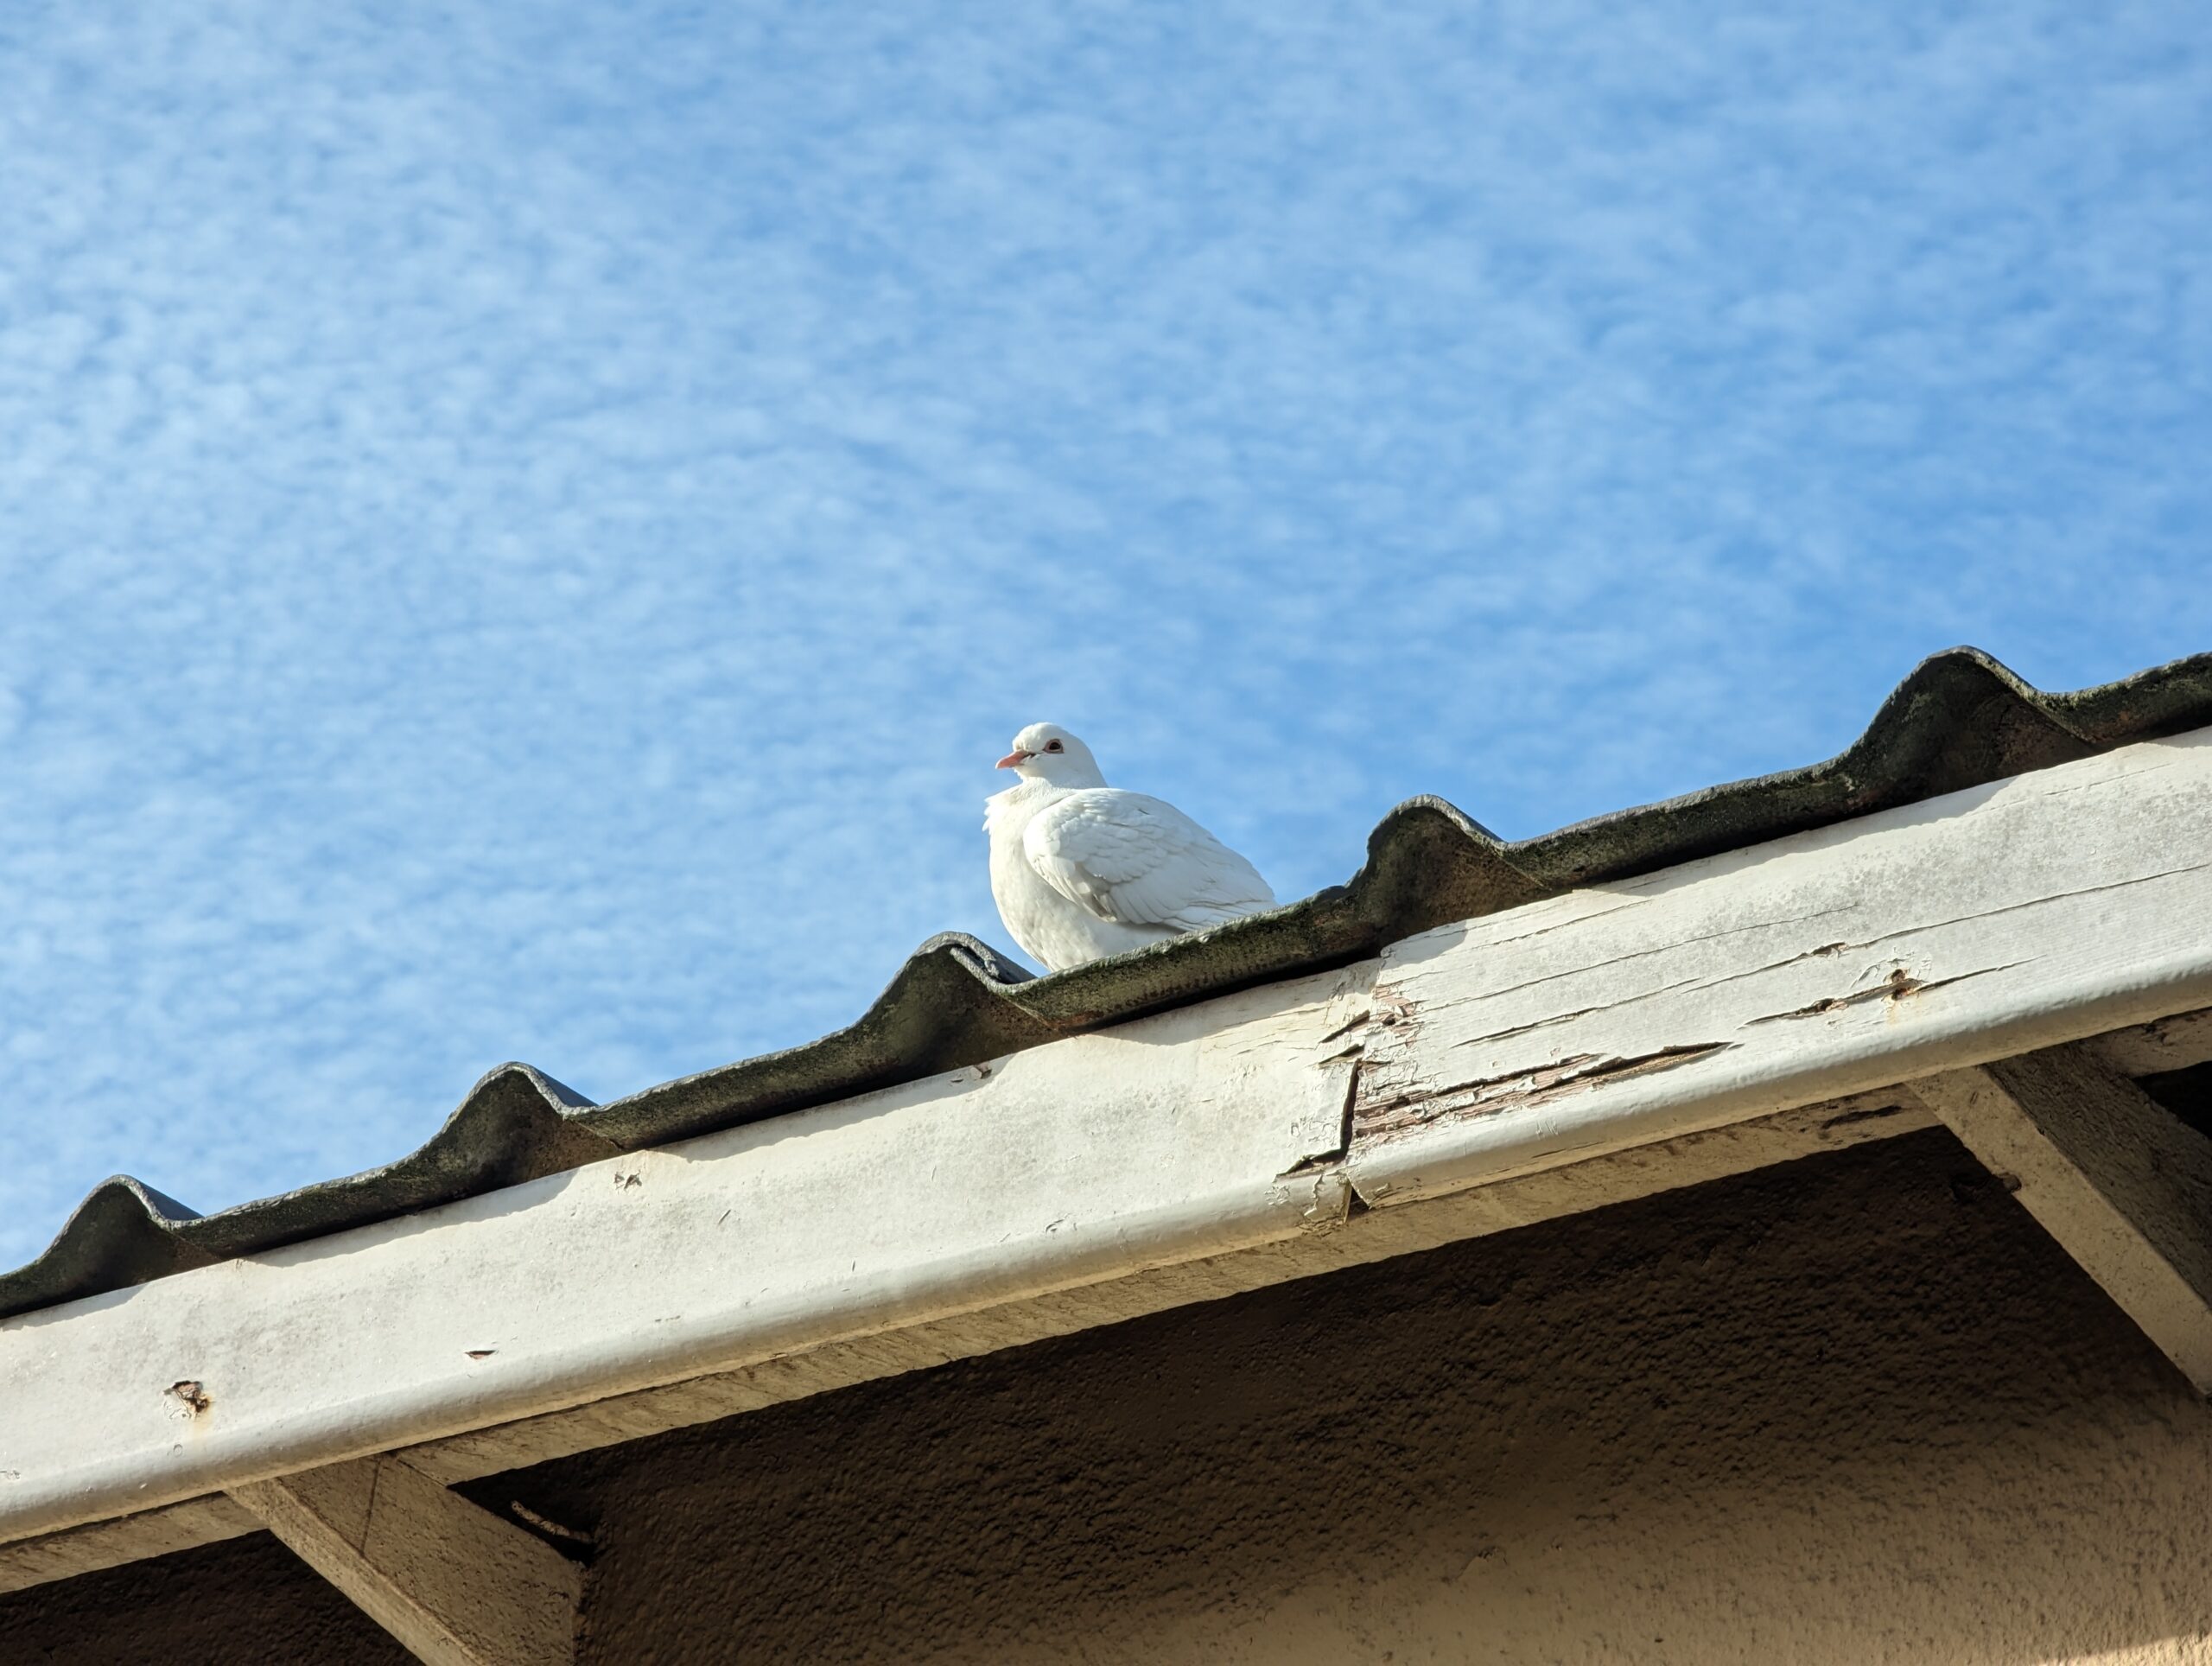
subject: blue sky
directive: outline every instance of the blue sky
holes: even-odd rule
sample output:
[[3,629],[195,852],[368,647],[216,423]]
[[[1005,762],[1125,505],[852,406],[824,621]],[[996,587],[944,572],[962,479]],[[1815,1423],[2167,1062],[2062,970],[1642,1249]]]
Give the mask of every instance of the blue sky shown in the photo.
[[1254,856],[1286,898],[1347,877],[1391,802],[1437,791],[1508,836],[1834,752],[1924,652],[1971,640],[2045,687],[2077,687],[2212,645],[2212,60],[2183,6],[1453,3],[1116,6],[87,3],[0,10],[0,1265],[34,1255],[93,1181],[126,1169],[205,1211],[392,1158],[426,1137],[481,1070],[519,1056],[600,1099],[817,1033],[855,1015],[923,938],[957,926],[997,941],[978,823],[995,755],[1033,718],[1077,728],[1118,782],[1166,794]]

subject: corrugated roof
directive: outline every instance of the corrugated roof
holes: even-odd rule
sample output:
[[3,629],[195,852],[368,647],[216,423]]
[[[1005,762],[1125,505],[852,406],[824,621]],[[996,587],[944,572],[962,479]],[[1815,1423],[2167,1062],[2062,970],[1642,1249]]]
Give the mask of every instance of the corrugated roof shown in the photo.
[[1597,881],[1623,878],[2074,760],[2125,744],[2212,724],[2212,654],[2200,655],[2088,690],[2045,695],[1977,650],[1957,649],[1929,658],[1898,684],[1855,744],[1824,762],[1593,819],[1528,841],[1504,843],[1443,799],[1423,796],[1395,807],[1370,834],[1367,861],[1349,883],[1261,916],[1038,979],[972,937],[945,933],[922,945],[856,1023],[818,1040],[594,1104],[527,1065],[505,1064],[482,1078],[429,1142],[393,1164],[203,1217],[128,1176],[105,1180],[86,1199],[42,1256],[0,1278],[0,1319],[439,1205],[640,1148],[660,1145],[973,1064],[1079,1032],[1249,986],[1347,963],[1435,925],[1492,912]]

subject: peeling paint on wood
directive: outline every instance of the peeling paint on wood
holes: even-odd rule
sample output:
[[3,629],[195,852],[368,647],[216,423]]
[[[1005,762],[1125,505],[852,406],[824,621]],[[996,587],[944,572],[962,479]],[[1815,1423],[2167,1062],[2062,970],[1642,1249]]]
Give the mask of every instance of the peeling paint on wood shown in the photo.
[[1537,1108],[1555,1098],[1579,1092],[1611,1079],[1670,1069],[1733,1045],[1726,1041],[1675,1045],[1630,1058],[1574,1054],[1533,1070],[1404,1091],[1386,1101],[1368,1097],[1355,1107],[1356,1128],[1360,1137],[1378,1137],[1449,1116],[1481,1116]]
[[[1384,951],[1368,1024],[1342,1038],[1362,1047],[1350,1167],[1363,1197],[1402,1199],[1681,1127],[1685,1116],[1719,1122],[1876,1087],[1946,1063],[1962,1047],[1985,1059],[2137,1022],[2164,1003],[2202,1008],[2212,982],[2212,734],[2199,731],[1793,838],[1433,930]],[[2212,1051],[2212,1025],[2183,1046]]]

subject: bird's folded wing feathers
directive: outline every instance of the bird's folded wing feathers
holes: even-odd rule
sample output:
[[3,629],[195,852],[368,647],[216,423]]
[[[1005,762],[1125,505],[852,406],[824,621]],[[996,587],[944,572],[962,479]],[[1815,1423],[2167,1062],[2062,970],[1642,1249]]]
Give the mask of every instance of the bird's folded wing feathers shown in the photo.
[[1252,865],[1174,807],[1148,796],[1106,788],[1073,792],[1037,816],[1026,829],[1023,850],[1032,866],[1054,889],[1103,919],[1134,925],[1154,925],[1190,932],[1274,906],[1274,895]]

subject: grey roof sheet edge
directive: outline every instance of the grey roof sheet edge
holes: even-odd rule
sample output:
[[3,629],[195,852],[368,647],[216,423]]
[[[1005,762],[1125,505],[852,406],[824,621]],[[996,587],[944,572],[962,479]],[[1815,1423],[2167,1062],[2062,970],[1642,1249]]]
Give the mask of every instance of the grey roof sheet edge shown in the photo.
[[1634,875],[2212,722],[2212,654],[2198,655],[2083,691],[2044,694],[1980,652],[1963,647],[1929,657],[1897,684],[1857,741],[1824,762],[1604,816],[1525,841],[1507,843],[1441,798],[1420,797],[1393,808],[1370,835],[1366,862],[1349,883],[1257,917],[1039,979],[965,934],[944,933],[923,944],[859,1021],[813,1042],[702,1072],[597,1105],[527,1065],[505,1064],[484,1075],[429,1141],[394,1163],[203,1217],[128,1176],[97,1186],[39,1257],[0,1278],[0,1320],[309,1237],[321,1237],[581,1166],[624,1150],[664,1144],[911,1080],[1250,985],[1346,963],[1433,925],[1502,910],[1585,883]]

